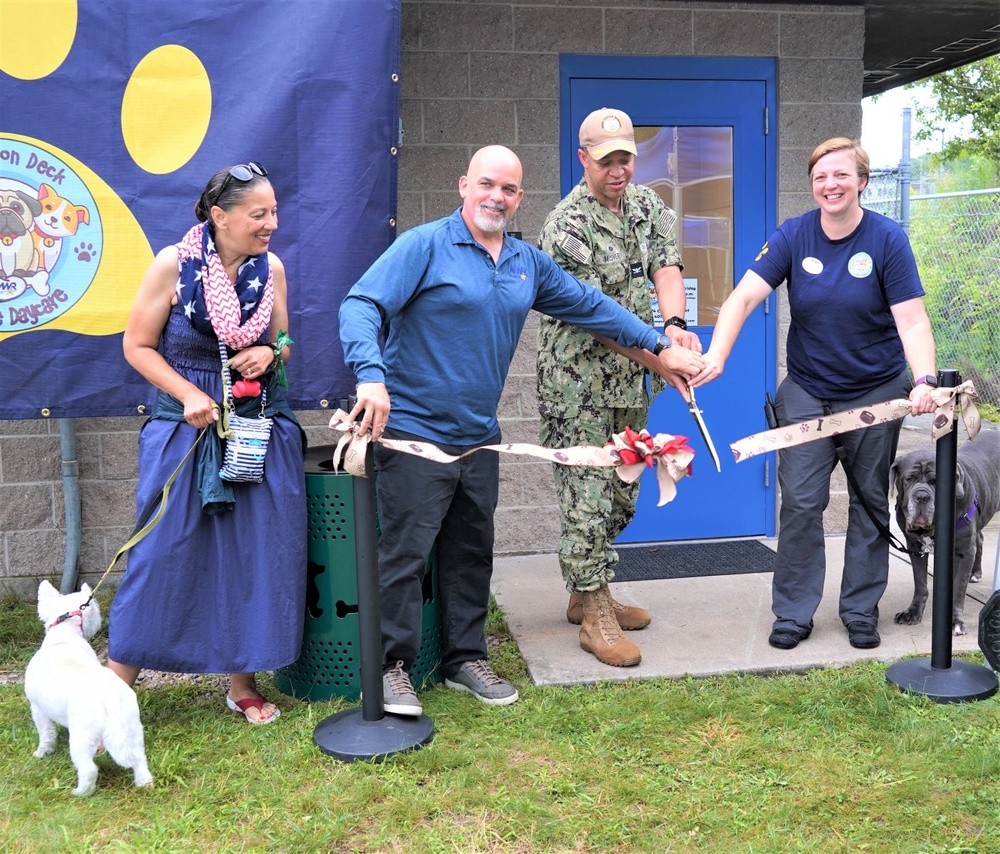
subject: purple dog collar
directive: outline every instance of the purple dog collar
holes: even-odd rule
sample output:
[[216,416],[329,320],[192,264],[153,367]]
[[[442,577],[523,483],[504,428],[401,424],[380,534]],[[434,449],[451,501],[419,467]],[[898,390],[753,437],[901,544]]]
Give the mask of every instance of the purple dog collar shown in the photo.
[[960,530],[972,523],[972,518],[979,512],[980,506],[978,500],[978,492],[976,492],[971,505],[967,512],[960,518],[956,521],[956,530]]

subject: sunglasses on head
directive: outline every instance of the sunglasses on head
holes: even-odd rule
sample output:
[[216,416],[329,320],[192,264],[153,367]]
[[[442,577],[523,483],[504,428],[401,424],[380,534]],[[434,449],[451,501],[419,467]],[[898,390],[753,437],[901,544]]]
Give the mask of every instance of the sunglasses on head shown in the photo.
[[251,161],[246,164],[239,164],[230,168],[216,196],[216,202],[222,198],[230,182],[235,179],[241,182],[247,182],[251,180],[255,174],[261,177],[266,177],[269,173],[260,163]]

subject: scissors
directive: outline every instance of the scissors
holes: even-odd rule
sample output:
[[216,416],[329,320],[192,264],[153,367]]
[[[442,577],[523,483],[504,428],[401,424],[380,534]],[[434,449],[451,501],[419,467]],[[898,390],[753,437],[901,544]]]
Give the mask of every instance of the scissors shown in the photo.
[[713,442],[703,418],[703,414],[696,400],[694,388],[688,384],[689,396],[688,408],[697,425],[701,435],[714,462],[717,472],[721,472],[721,463]]

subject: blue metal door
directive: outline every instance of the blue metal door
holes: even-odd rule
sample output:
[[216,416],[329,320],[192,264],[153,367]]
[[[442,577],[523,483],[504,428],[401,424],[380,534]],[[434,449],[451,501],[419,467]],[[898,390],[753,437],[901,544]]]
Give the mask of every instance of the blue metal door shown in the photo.
[[[774,228],[776,187],[775,70],[772,60],[562,56],[560,122],[563,195],[583,176],[577,156],[579,124],[589,112],[607,105],[627,111],[635,126],[638,152],[634,181],[652,186],[678,214],[678,230],[688,299],[687,322],[708,349],[718,308]],[[698,399],[723,467],[718,473],[685,404],[675,390],[668,389],[653,401],[648,430],[686,436],[696,453],[692,476],[681,480],[675,501],[657,508],[657,485],[651,470],[642,478],[637,515],[618,540],[626,543],[773,535],[776,486],[774,454],[735,464],[728,444],[765,428],[763,409],[766,391],[776,387],[776,321],[772,297],[748,319],[720,378],[698,391]]]

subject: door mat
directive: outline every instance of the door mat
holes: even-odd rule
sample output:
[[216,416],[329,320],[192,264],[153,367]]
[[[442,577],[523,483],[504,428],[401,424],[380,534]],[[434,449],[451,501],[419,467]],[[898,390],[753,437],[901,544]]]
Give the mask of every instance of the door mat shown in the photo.
[[757,540],[735,540],[705,543],[661,544],[650,546],[621,546],[617,548],[619,559],[613,582],[635,581],[773,572],[776,552]]

